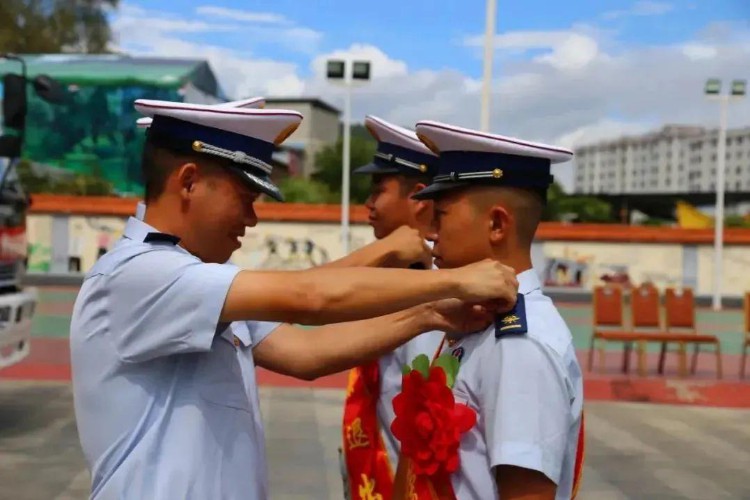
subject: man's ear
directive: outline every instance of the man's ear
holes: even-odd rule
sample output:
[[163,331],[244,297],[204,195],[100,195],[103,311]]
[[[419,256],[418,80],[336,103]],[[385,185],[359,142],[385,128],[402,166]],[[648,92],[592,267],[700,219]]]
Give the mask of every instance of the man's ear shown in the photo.
[[187,199],[193,191],[195,183],[197,182],[199,175],[198,169],[195,163],[190,162],[182,164],[177,171],[176,179],[180,189],[180,195],[183,199]]
[[408,194],[409,201],[415,205],[415,214],[421,214],[428,210],[431,211],[433,208],[433,200],[415,200],[410,197],[425,188],[427,184],[421,183],[416,183],[413,187]]
[[498,244],[507,238],[512,226],[513,216],[503,205],[493,205],[489,211],[489,239],[492,244]]

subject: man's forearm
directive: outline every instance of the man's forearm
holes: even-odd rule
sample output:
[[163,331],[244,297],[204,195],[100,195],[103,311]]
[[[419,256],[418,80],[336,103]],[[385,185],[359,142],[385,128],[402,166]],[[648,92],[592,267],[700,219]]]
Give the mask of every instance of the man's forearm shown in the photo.
[[375,240],[375,241],[350,253],[350,254],[338,259],[319,266],[317,267],[328,268],[365,267],[380,267],[385,265],[391,257],[391,249],[384,245],[382,240]]
[[429,305],[423,305],[388,315],[365,320],[326,325],[308,331],[292,325],[282,325],[254,349],[254,357],[258,365],[276,372],[308,380],[335,373],[357,366],[388,353],[416,336],[433,328],[429,320]]
[[455,270],[442,270],[429,272],[399,269],[352,268],[347,270],[315,268],[302,271],[272,272],[260,271],[241,271],[232,284],[221,315],[221,321],[253,320],[260,321],[274,321],[313,325],[359,320],[388,314],[421,304],[445,298],[460,297],[461,284]]
[[448,269],[426,273],[421,271],[398,269],[383,269],[353,268],[345,274],[336,270],[312,269],[307,271],[309,282],[299,285],[321,300],[312,316],[310,325],[349,321],[353,321],[385,315],[421,304],[442,299],[456,297],[460,294],[459,284]]

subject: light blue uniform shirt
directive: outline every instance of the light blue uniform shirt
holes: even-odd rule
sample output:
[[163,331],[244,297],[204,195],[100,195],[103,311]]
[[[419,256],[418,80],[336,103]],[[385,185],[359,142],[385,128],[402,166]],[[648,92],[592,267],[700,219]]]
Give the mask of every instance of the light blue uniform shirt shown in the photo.
[[168,242],[143,242],[146,235],[157,230],[131,216],[127,223],[123,238],[88,271],[74,306],[70,338],[75,410],[82,448],[92,474],[92,499],[268,499],[264,435],[258,400],[252,349],[279,324],[258,322],[219,323],[218,319],[229,287],[240,268],[225,264],[206,264],[180,247]]
[[[402,391],[402,367],[413,362],[414,358],[421,354],[426,354],[431,361],[436,353],[444,336],[444,332],[430,331],[419,335],[379,359],[380,387],[380,396],[377,403],[377,417],[381,433],[394,473],[397,467],[400,444],[391,431],[390,427],[395,417],[392,401],[395,396]],[[432,249],[433,243],[426,239],[425,243]]]
[[498,498],[494,469],[497,465],[513,465],[541,472],[558,485],[556,500],[570,499],[583,400],[583,382],[570,331],[551,300],[543,294],[537,274],[532,269],[518,274],[519,292],[524,295],[528,333],[521,335],[502,335],[496,339],[494,326],[479,334],[463,337],[458,343],[444,349],[460,356],[460,368],[453,390],[456,400],[467,404],[477,412],[477,424],[462,437],[459,451],[460,469],[451,476],[458,500]]

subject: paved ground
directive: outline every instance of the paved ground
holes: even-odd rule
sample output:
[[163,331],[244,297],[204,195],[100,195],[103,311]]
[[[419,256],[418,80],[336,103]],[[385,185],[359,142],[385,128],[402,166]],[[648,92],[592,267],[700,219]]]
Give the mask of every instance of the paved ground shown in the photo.
[[[587,462],[580,500],[639,499],[750,499],[750,484],[745,477],[750,457],[750,410],[745,410],[616,403],[589,403],[587,416],[588,434]],[[6,381],[0,381],[0,497],[17,500],[69,500],[86,498],[88,478],[78,446],[69,385],[63,383]],[[267,447],[270,464],[272,500],[342,499],[336,449],[339,437],[339,424],[343,391],[330,389],[261,388],[262,409],[267,428]]]

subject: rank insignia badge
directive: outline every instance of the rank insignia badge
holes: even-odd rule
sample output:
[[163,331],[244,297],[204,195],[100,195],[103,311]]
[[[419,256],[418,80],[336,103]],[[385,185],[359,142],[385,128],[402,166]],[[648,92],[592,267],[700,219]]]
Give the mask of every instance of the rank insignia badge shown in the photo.
[[525,311],[525,298],[523,294],[518,294],[516,304],[512,310],[496,317],[495,322],[495,337],[499,339],[502,335],[509,334],[525,334],[528,330],[527,321]]

